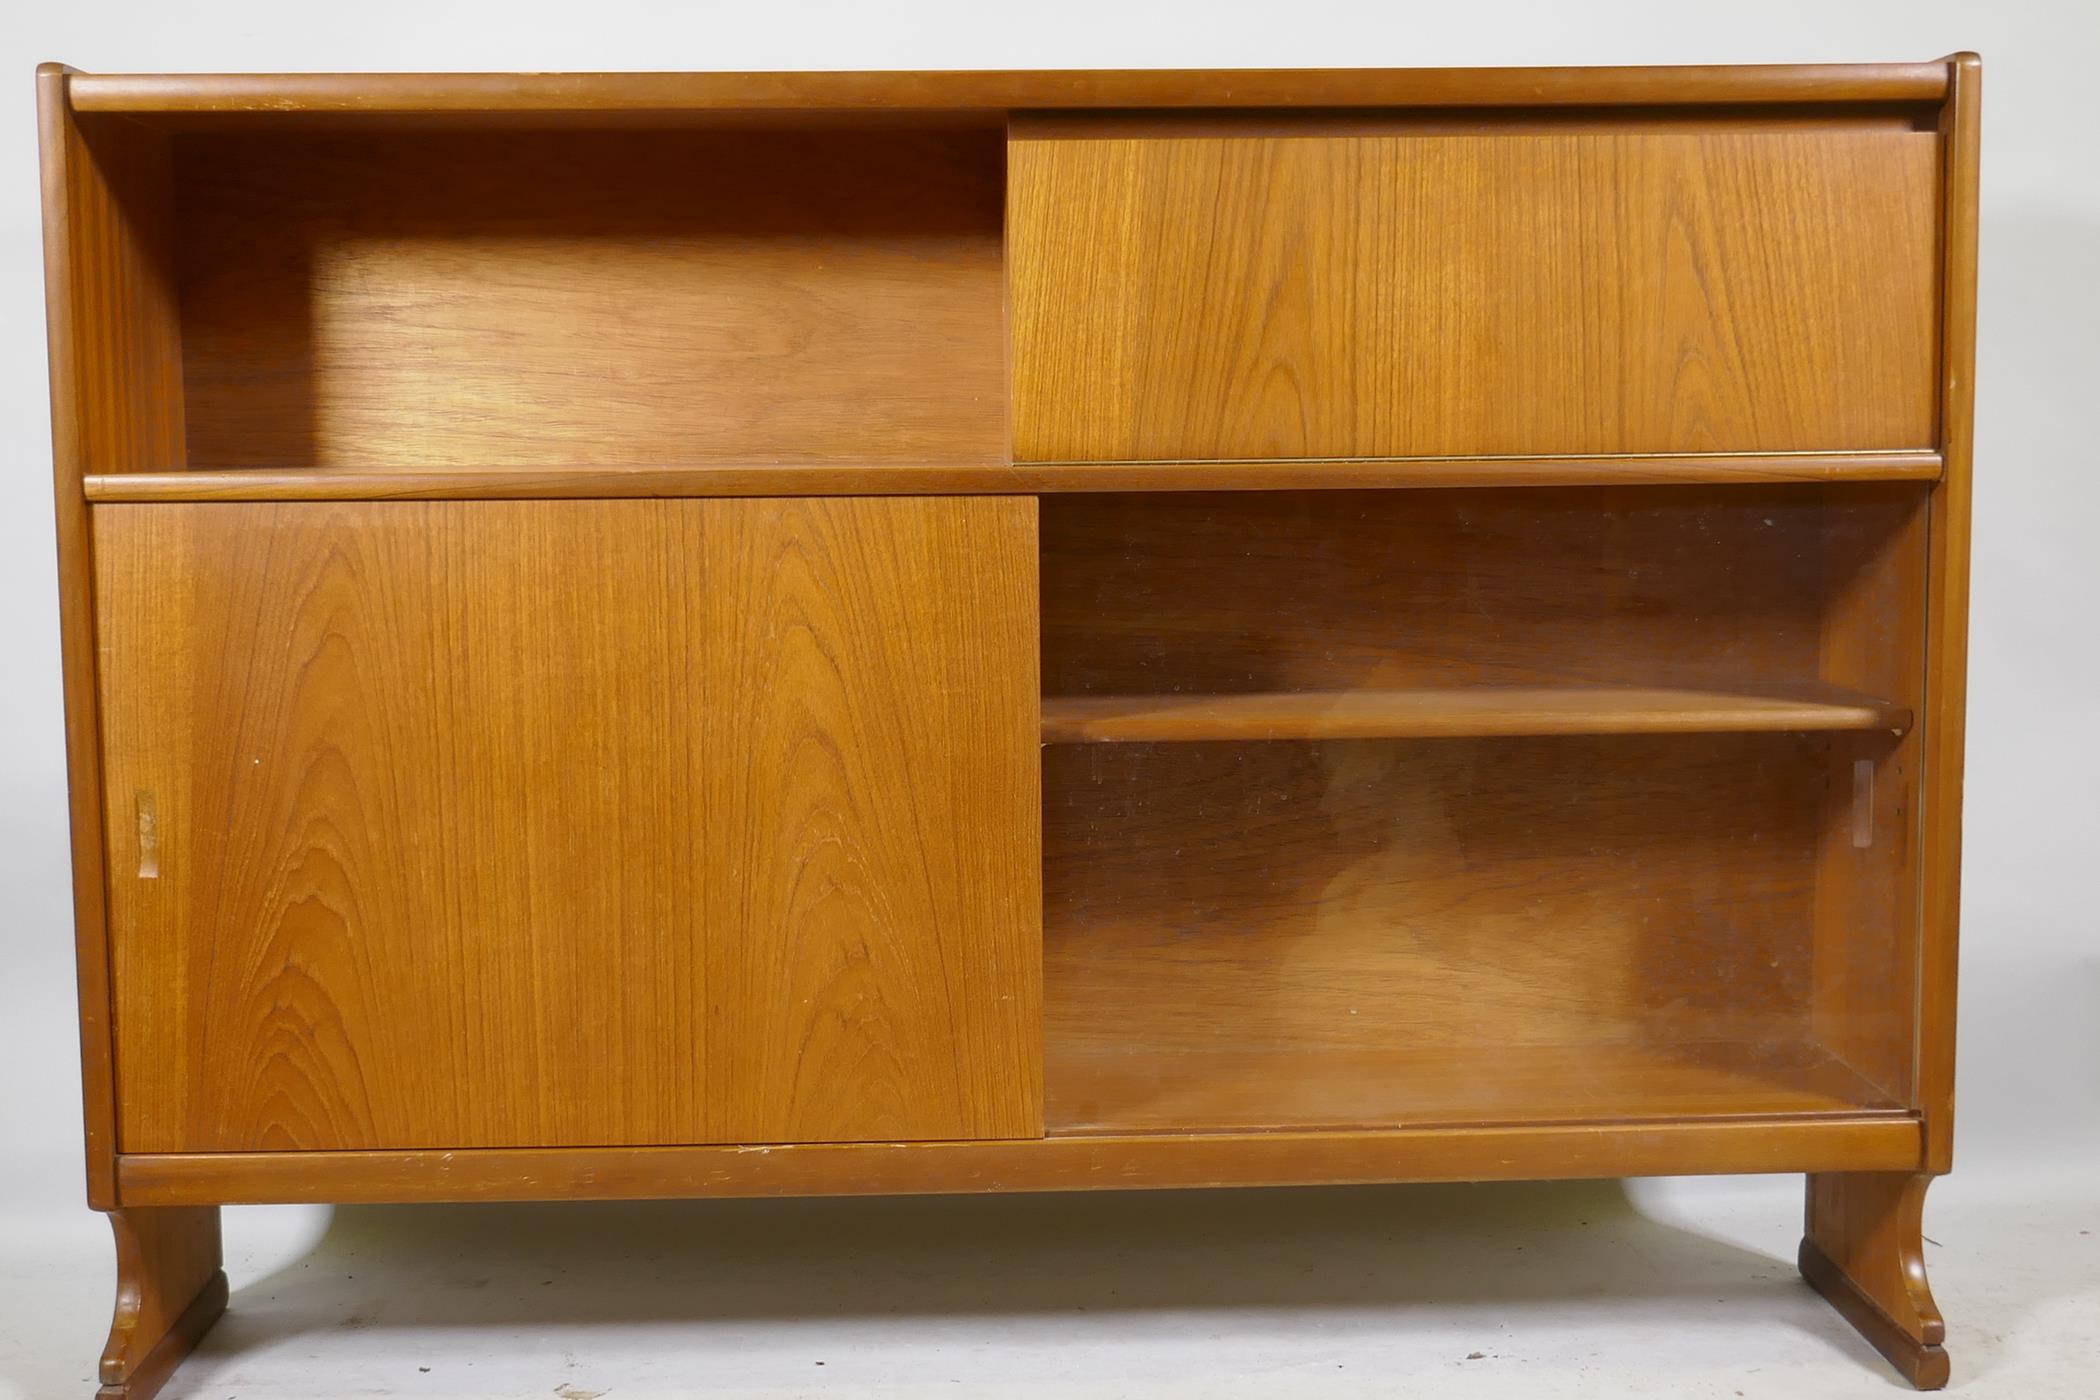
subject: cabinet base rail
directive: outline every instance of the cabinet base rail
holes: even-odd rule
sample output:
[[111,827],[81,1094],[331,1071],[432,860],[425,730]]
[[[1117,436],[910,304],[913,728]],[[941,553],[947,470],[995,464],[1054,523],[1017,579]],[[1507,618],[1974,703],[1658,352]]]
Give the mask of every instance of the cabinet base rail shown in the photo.
[[1250,1132],[1078,1134],[1003,1140],[802,1144],[124,1154],[117,1159],[119,1198],[127,1206],[317,1203],[332,1204],[890,1194],[1592,1178],[1688,1174],[1913,1171],[1921,1161],[1921,1129],[1915,1116],[1898,1110],[1685,1120]]

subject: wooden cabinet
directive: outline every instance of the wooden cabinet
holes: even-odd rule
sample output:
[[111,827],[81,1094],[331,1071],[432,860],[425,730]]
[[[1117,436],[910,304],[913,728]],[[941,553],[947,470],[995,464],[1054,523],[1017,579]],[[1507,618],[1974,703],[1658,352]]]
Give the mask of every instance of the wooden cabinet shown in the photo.
[[1021,1190],[1773,1171],[1809,1174],[1802,1270],[1916,1384],[1945,1381],[1944,1333],[1920,1264],[1924,1186],[1949,1166],[1966,589],[1978,64],[1873,67],[1083,74],[147,77],[40,71],[58,512],[90,1204],[113,1215],[121,1279],[104,1394],[147,1396],[226,1304],[216,1209],[225,1204]]

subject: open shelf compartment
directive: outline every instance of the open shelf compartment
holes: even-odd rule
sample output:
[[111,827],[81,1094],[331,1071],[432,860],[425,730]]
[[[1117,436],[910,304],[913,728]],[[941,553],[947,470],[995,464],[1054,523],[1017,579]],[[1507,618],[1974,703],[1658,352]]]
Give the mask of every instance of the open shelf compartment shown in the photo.
[[343,473],[359,494],[388,494],[375,477],[482,474],[518,485],[737,465],[742,468],[985,466],[1007,460],[1003,121],[991,114],[910,117],[858,126],[788,112],[723,116],[631,113],[601,122],[554,126],[463,114],[401,118],[353,130],[328,123],[206,125],[88,114],[80,122],[86,152],[107,184],[111,208],[95,210],[122,243],[136,319],[134,376],[154,376],[152,437],[90,444],[88,470],[106,499],[124,496],[123,478],[222,477],[245,471],[314,484]]

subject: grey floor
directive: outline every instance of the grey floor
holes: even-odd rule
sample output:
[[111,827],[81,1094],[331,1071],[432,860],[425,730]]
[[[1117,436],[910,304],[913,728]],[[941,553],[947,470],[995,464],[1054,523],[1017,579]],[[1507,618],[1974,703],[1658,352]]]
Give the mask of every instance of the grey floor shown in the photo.
[[[315,1397],[969,1397],[1518,1396],[1821,1397],[1901,1394],[1894,1377],[1795,1276],[1799,1178],[1750,1180],[684,1204],[234,1210],[227,1213],[231,1310],[163,1394],[173,1400]],[[2093,1395],[2100,1337],[2100,1179],[1959,1174],[1933,1188],[1928,1259],[1949,1326],[1957,1394],[2035,1399]],[[0,1397],[86,1396],[108,1311],[107,1232],[84,1211],[8,1226],[0,1266]]]

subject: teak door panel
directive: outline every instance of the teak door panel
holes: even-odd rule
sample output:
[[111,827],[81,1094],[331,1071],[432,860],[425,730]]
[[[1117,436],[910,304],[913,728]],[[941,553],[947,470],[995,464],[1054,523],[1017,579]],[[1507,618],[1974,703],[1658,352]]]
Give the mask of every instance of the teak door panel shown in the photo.
[[699,792],[710,837],[707,947],[709,1127],[713,1140],[756,1141],[1032,1135],[1040,1131],[1040,837],[1036,502],[1022,498],[975,498],[910,506],[880,499],[712,503],[706,545],[711,584],[702,605],[711,691]]
[[281,504],[101,507],[94,512],[120,1145],[133,1152],[941,1138],[1030,1135],[1040,1130],[1034,502],[934,499]]
[[1869,450],[1931,446],[1935,438],[1938,142],[1932,134],[1889,129],[1522,132],[1485,135],[1324,134],[1318,122],[1235,135],[1126,135],[1130,127],[1063,118],[1017,123],[1010,147],[1008,223],[1017,460],[1050,461]]

